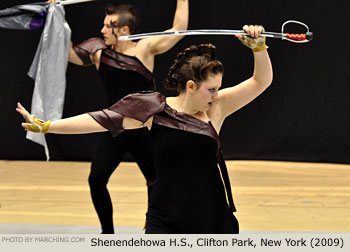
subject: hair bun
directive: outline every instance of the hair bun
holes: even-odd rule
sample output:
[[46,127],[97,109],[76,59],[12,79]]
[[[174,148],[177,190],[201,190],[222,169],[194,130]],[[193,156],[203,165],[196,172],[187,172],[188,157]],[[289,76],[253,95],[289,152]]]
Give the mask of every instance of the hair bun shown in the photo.
[[180,79],[181,76],[177,73],[180,68],[187,62],[194,57],[198,56],[203,57],[204,57],[209,61],[214,61],[215,59],[215,51],[216,47],[212,44],[201,44],[197,46],[193,45],[192,45],[187,48],[183,51],[177,54],[173,64],[170,68],[169,72],[165,80],[165,87],[170,90],[174,90],[179,89]]

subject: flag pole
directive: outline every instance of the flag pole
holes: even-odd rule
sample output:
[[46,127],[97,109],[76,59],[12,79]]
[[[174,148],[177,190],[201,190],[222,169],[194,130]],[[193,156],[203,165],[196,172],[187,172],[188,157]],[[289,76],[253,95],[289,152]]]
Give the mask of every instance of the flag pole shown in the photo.
[[64,6],[66,5],[70,5],[80,3],[94,1],[96,0],[62,0],[57,3],[59,3]]

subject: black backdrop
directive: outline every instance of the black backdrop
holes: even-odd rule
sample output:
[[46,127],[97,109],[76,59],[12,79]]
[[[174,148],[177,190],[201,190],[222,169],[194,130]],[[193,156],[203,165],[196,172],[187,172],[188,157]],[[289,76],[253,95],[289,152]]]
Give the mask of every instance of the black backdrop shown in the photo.
[[[269,0],[226,0],[212,1],[190,0],[190,29],[208,28],[239,29],[245,24],[263,24],[268,31],[280,31],[283,22],[290,19],[299,20],[308,24],[315,37],[312,42],[305,44],[296,44],[274,39],[268,39],[269,51],[274,70],[273,84],[263,94],[250,104],[226,119],[220,137],[224,154],[227,159],[274,160],[350,163],[349,146],[350,130],[350,121],[348,111],[350,107],[349,58],[349,36],[347,20],[348,12],[344,1],[337,1],[297,0],[291,1]],[[44,152],[42,147],[25,139],[25,133],[20,126],[22,119],[15,111],[16,102],[20,101],[30,109],[33,87],[33,82],[26,74],[29,68],[41,35],[41,30],[29,31],[1,30],[0,31],[0,43],[2,59],[0,71],[0,116],[0,159],[45,160]],[[205,43],[209,42],[216,45],[218,58],[225,64],[224,87],[236,84],[250,76],[253,68],[252,54],[233,37],[223,36],[187,36],[170,51],[156,58],[155,76],[159,91],[168,94],[161,85],[176,53],[191,44]],[[106,106],[104,91],[94,67],[81,68],[70,64],[67,71],[67,86],[64,111],[64,117],[98,109]],[[104,17],[102,1],[66,6],[66,18],[72,30],[72,41],[77,43],[94,36],[99,36]],[[100,135],[92,135],[65,136],[47,135],[52,160],[89,160]],[[153,0],[149,1],[130,1],[142,11],[142,32],[159,31],[171,27],[176,1]],[[0,9],[31,2],[22,0],[1,0]]]

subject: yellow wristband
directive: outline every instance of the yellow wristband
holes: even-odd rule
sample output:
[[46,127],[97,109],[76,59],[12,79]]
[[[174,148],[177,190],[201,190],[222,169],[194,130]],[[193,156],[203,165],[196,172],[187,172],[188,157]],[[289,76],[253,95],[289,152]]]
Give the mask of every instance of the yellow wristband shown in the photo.
[[41,133],[46,134],[49,128],[51,121],[51,120],[47,121],[43,124],[43,127]]
[[30,131],[38,133],[43,133],[43,134],[47,133],[48,130],[51,122],[50,120],[45,122],[39,119],[34,116],[30,115],[30,117],[27,117],[28,120],[26,125],[25,128],[27,131]]
[[268,49],[268,46],[266,44],[262,44],[264,45],[261,45],[257,47],[256,46],[253,50],[252,48],[253,52],[258,52]]

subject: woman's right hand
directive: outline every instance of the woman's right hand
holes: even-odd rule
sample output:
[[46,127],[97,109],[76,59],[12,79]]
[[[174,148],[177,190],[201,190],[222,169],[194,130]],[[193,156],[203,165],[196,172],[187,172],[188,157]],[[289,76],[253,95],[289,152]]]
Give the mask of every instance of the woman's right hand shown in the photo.
[[16,111],[22,115],[26,122],[27,123],[22,123],[21,126],[26,129],[25,130],[34,132],[38,133],[42,133],[44,134],[47,132],[50,125],[51,121],[47,121],[45,122],[37,118],[33,115],[31,115],[18,101]]
[[259,36],[264,30],[263,26],[259,25],[245,25],[244,24],[243,29],[248,35],[243,36],[241,35],[236,35],[238,38],[242,43],[244,45],[251,49],[255,52],[259,52],[260,51],[265,50],[269,47],[267,46],[266,45],[266,37],[264,36]]

